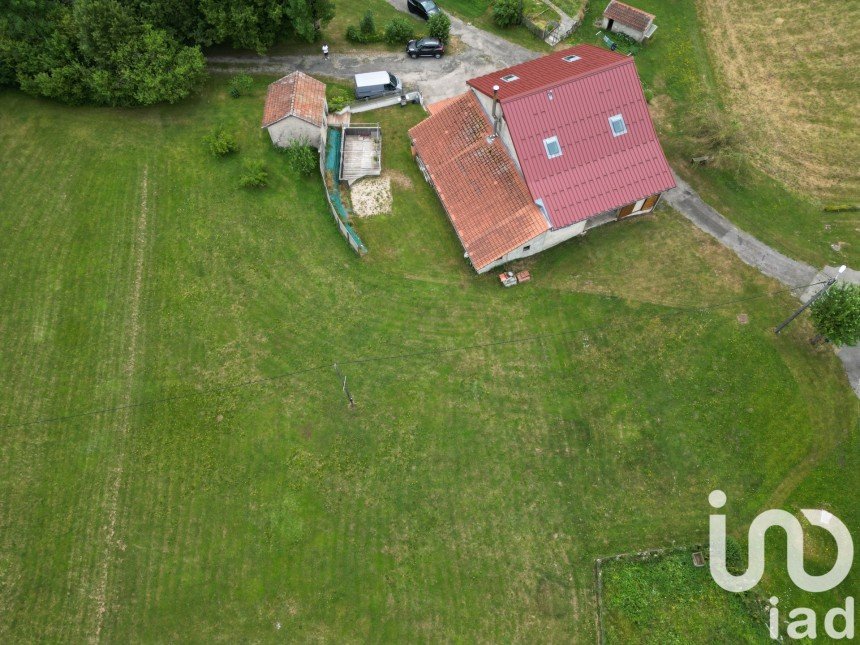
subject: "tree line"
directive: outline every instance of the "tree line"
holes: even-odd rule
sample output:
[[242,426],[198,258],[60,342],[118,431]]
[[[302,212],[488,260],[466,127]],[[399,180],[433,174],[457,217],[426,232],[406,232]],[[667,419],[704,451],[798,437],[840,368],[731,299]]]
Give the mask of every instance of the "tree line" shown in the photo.
[[189,94],[205,75],[205,62],[201,48],[221,44],[262,53],[289,34],[312,43],[334,12],[330,0],[0,0],[0,85],[16,86],[28,93],[72,104],[91,104],[117,106],[148,105],[160,102],[176,102]]

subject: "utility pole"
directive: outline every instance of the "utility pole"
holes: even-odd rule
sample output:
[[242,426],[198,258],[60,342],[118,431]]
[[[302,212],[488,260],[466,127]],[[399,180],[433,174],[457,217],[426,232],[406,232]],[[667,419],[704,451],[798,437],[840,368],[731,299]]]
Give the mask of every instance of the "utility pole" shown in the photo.
[[777,335],[803,312],[825,293],[837,281],[839,277],[846,269],[846,265],[842,265],[837,271],[836,275],[828,280],[823,288],[811,298],[787,319],[777,327],[776,327],[774,331]]
[[347,379],[345,375],[343,375],[338,366],[337,363],[334,363],[333,367],[342,383],[342,388],[348,400],[350,409],[355,408],[355,403],[353,398],[348,388],[347,383]]

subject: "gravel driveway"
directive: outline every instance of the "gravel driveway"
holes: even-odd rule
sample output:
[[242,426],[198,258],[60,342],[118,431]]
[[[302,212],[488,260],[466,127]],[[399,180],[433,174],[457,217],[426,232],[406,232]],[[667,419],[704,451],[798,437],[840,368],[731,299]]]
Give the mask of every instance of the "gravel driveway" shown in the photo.
[[[438,60],[432,58],[412,60],[405,53],[369,52],[331,53],[327,61],[320,55],[248,56],[211,56],[207,58],[211,73],[234,73],[240,71],[279,74],[285,74],[297,69],[312,74],[326,75],[338,78],[349,78],[356,73],[380,70],[389,71],[401,77],[407,85],[418,86],[428,103],[460,94],[466,90],[465,80],[537,57],[539,53],[527,49],[470,25],[451,15],[451,33],[462,42],[462,51]],[[388,0],[391,5],[400,10],[405,9],[405,1]]]

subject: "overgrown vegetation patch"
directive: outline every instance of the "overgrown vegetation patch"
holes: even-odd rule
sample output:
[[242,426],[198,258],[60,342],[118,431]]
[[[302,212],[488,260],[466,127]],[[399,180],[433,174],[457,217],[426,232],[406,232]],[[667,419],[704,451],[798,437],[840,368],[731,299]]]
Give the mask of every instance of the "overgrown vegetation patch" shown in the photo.
[[769,638],[765,621],[766,615],[755,599],[723,590],[712,579],[707,566],[697,567],[693,564],[691,549],[615,559],[609,558],[601,565],[603,588],[603,624],[606,644],[645,643],[657,645],[690,645],[695,644],[768,642]]

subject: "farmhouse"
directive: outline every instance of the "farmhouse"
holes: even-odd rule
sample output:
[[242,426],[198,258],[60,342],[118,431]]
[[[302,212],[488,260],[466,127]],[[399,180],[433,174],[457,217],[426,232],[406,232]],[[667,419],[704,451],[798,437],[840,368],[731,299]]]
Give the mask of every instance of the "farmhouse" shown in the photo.
[[648,39],[653,35],[657,28],[653,21],[655,16],[617,0],[611,0],[603,12],[602,27],[607,31],[625,34],[638,42],[642,42]]
[[483,273],[506,262],[538,253],[599,225],[633,215],[652,211],[662,192],[676,185],[656,135],[632,58],[589,45],[580,45],[468,81],[469,92],[429,107],[432,115],[410,130],[417,163],[435,189],[476,272]]
[[319,149],[325,143],[327,118],[326,88],[325,84],[299,71],[295,71],[269,85],[262,120],[262,128],[267,129],[273,143],[278,146],[285,147],[295,141],[309,144]]

